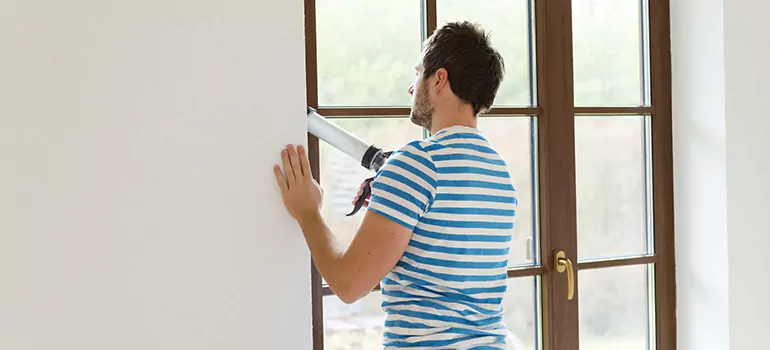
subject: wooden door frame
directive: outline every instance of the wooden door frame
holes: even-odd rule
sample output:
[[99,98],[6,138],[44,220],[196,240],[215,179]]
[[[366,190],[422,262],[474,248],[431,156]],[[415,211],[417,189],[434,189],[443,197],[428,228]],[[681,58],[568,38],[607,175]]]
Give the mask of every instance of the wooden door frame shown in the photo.
[[669,312],[657,312],[656,325],[657,349],[665,350],[676,349],[676,298],[674,205],[672,109],[670,17],[670,0],[648,0],[649,5],[650,51],[650,72],[652,115],[653,196],[653,209],[655,240],[654,248],[656,253],[655,275],[656,291],[655,299],[657,310],[665,310]]
[[[541,110],[538,120],[539,130],[539,140],[538,144],[540,184],[538,197],[540,201],[540,242],[542,262],[548,271],[542,276],[542,327],[544,349],[578,349],[577,301],[579,297],[577,291],[573,300],[567,300],[567,274],[556,274],[553,259],[555,250],[564,250],[571,261],[577,262],[576,201],[574,138],[574,99],[572,45],[571,4],[570,0],[535,0],[537,76],[537,103]],[[575,271],[575,288],[577,289],[577,271]]]

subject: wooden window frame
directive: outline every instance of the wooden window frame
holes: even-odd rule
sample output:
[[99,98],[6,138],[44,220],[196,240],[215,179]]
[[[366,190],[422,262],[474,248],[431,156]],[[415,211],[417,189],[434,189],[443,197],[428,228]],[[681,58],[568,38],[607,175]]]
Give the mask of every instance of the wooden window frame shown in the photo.
[[[655,253],[630,258],[601,260],[577,263],[578,270],[647,264],[654,267],[656,309],[665,312],[655,312],[655,348],[661,350],[676,350],[676,313],[672,133],[670,31],[669,0],[648,0],[649,34],[650,104],[637,107],[575,107],[573,85],[571,0],[534,0],[535,12],[537,106],[516,108],[494,108],[488,116],[533,116],[538,118],[538,186],[539,216],[541,265],[513,268],[508,271],[508,278],[541,276],[543,313],[540,320],[543,333],[542,345],[545,350],[579,349],[578,324],[575,320],[579,303],[564,298],[565,274],[555,274],[551,255],[556,248],[566,250],[571,261],[577,261],[576,196],[564,196],[564,192],[575,194],[575,116],[647,115],[651,118],[652,182]],[[409,114],[409,108],[366,107],[346,108],[318,108],[318,84],[315,0],[305,0],[307,104],[318,110],[319,114],[330,117],[402,117]],[[334,293],[322,283],[322,277],[311,264],[313,350],[324,350],[323,297]],[[437,0],[421,0],[426,17],[423,36],[434,31],[437,25]],[[308,145],[313,177],[320,182],[318,139],[308,133]]]

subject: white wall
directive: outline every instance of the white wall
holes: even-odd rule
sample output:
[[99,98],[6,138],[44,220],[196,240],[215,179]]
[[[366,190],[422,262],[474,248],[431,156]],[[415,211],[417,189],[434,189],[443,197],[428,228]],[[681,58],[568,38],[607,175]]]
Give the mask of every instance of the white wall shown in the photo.
[[770,36],[770,4],[766,1],[730,0],[725,2],[725,77],[727,136],[728,231],[730,323],[730,350],[770,349],[770,335],[767,331],[767,317],[770,313],[770,280],[767,259],[770,253],[770,94]]
[[770,106],[770,44],[766,38],[770,25],[766,18],[770,5],[763,2],[743,0],[671,0],[672,35],[676,225],[677,245],[678,337],[680,350],[742,350],[770,348],[770,339],[766,335],[764,315],[770,314],[770,302],[767,298],[770,285],[761,266],[770,240],[770,154],[770,121],[768,117]]
[[245,0],[191,1],[7,0],[0,2],[0,261],[0,350],[205,349],[310,349],[309,255],[298,227],[291,221],[280,203],[271,168],[284,144],[305,142],[305,125],[303,4],[300,0],[264,2]]
[[722,0],[671,0],[673,129],[674,133],[675,214],[678,322],[678,349],[683,350],[725,350],[729,349],[728,295],[727,206],[725,108],[724,79],[724,49]]

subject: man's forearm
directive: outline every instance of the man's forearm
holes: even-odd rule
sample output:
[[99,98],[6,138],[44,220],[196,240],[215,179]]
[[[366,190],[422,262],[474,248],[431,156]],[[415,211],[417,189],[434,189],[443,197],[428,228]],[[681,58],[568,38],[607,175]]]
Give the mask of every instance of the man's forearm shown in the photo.
[[339,243],[320,214],[314,216],[303,219],[299,223],[311,253],[311,255],[316,267],[332,289],[338,294],[343,293],[348,287],[349,282],[344,271],[343,258],[345,250]]

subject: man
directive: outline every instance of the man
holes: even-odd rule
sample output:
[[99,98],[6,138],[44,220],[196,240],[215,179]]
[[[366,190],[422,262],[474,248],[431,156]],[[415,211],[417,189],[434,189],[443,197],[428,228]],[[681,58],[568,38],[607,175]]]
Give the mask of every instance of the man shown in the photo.
[[385,166],[376,175],[364,220],[349,247],[339,247],[321,215],[322,189],[312,179],[306,153],[302,147],[288,146],[282,153],[284,173],[278,165],[273,169],[287,209],[300,225],[318,270],[338,297],[346,303],[352,303],[369,293],[378,282],[382,288],[383,308],[387,315],[384,337],[384,348],[512,349],[510,338],[502,320],[502,298],[506,290],[506,267],[517,202],[517,196],[506,164],[477,128],[477,117],[491,108],[504,73],[503,59],[491,45],[485,31],[467,22],[455,22],[441,27],[426,41],[416,68],[415,82],[407,89],[412,97],[411,122],[430,130],[432,136],[427,139],[410,142],[392,154]]

